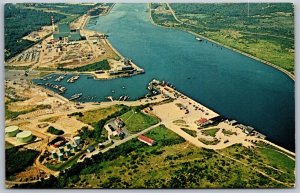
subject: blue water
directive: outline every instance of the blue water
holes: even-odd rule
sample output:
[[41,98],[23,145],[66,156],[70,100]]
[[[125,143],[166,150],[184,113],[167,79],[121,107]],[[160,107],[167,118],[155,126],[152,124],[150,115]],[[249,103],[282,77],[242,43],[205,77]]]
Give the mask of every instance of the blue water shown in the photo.
[[73,93],[83,92],[83,96],[98,96],[94,99],[85,99],[81,101],[101,100],[110,95],[117,97],[121,95],[129,95],[131,99],[135,99],[146,94],[146,84],[154,78],[171,82],[180,91],[224,116],[229,117],[247,125],[251,125],[264,134],[272,141],[286,148],[295,151],[295,120],[294,81],[280,71],[240,54],[207,41],[200,42],[196,41],[194,36],[184,31],[158,27],[151,24],[149,20],[146,4],[117,4],[108,16],[96,18],[96,25],[89,23],[87,28],[109,34],[109,40],[116,49],[124,56],[132,59],[138,65],[145,69],[146,73],[132,77],[110,80],[94,80],[83,76],[75,83],[69,84],[64,81],[60,84],[68,86],[68,92],[63,96],[70,97]]

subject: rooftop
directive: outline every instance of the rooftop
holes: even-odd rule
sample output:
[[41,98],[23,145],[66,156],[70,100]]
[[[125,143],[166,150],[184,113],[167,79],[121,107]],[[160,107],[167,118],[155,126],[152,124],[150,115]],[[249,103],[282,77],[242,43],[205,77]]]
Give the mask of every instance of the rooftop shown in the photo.
[[152,144],[155,142],[154,140],[143,135],[140,135],[138,138],[138,139],[147,143]]

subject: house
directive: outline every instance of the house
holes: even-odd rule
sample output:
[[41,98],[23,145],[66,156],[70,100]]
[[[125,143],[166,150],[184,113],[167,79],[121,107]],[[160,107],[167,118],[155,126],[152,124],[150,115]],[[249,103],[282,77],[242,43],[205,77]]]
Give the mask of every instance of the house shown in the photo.
[[95,149],[95,147],[93,146],[89,146],[87,150],[88,153],[90,153],[94,151]]
[[112,134],[115,136],[123,137],[122,136],[124,137],[125,134],[122,129],[119,128],[115,130],[115,132],[114,130]]
[[254,128],[249,126],[248,125],[244,132],[247,134],[249,134],[253,132],[254,130]]
[[138,138],[138,140],[142,142],[148,144],[146,145],[152,146],[156,144],[156,142],[154,140],[143,135],[140,135]]
[[115,125],[120,128],[124,127],[125,125],[125,124],[120,118],[116,118],[114,121]]
[[200,118],[200,119],[196,121],[196,124],[199,126],[204,126],[212,123],[214,122],[205,118]]
[[230,120],[228,124],[234,126],[238,124],[239,123],[235,120],[231,120],[231,122]]
[[264,139],[266,138],[266,136],[258,132],[256,132],[256,136],[259,138]]
[[245,131],[247,127],[248,126],[246,126],[242,124],[238,124],[236,127],[240,128],[244,133]]

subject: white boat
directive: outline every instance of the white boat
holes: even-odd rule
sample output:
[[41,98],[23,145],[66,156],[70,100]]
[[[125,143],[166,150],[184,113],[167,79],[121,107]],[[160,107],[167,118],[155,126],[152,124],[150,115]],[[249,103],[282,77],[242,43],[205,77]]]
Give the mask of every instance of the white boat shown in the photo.
[[82,95],[82,93],[80,93],[72,95],[69,99],[70,101],[73,100],[80,98]]
[[202,39],[198,37],[194,38],[199,41],[202,41]]

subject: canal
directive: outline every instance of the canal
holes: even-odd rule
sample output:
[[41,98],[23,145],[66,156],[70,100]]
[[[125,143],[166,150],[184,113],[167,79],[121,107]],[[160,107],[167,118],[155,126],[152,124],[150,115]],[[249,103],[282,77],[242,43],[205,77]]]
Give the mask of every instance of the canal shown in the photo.
[[290,150],[295,151],[295,118],[294,81],[283,73],[269,66],[228,49],[206,41],[196,41],[194,36],[184,31],[159,27],[152,25],[149,19],[149,12],[147,12],[147,4],[117,4],[112,10],[109,15],[91,19],[86,28],[108,34],[110,43],[124,56],[132,59],[139,66],[145,69],[145,74],[132,77],[109,80],[96,80],[83,76],[72,85],[62,81],[61,85],[68,86],[68,91],[64,96],[69,97],[75,93],[81,92],[86,96],[98,96],[94,99],[86,98],[81,101],[101,100],[110,95],[120,96],[127,95],[132,99],[145,95],[147,83],[154,78],[170,82],[180,91],[224,116],[235,119],[244,124],[252,126],[267,136],[269,140]]

